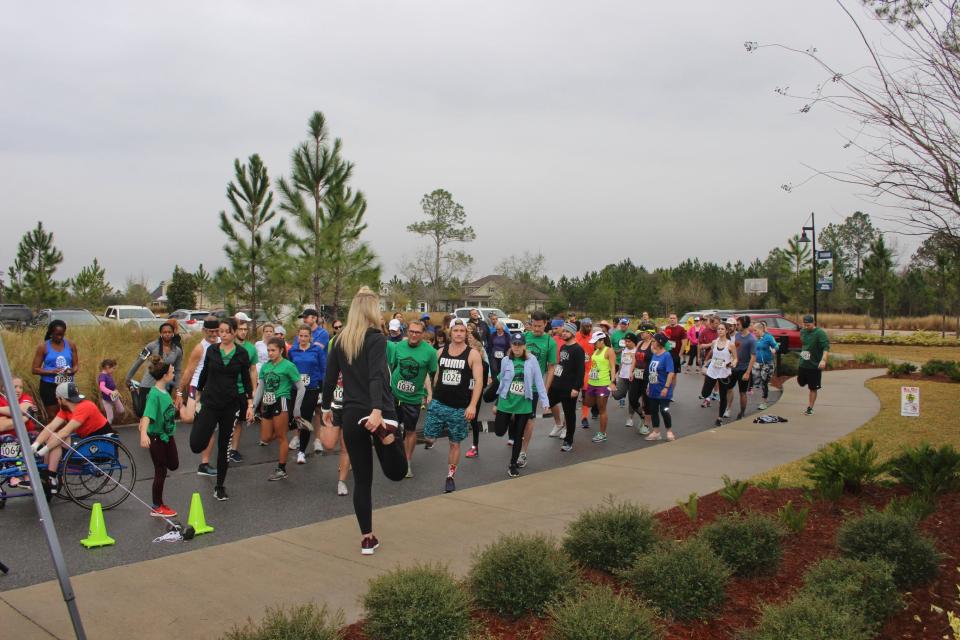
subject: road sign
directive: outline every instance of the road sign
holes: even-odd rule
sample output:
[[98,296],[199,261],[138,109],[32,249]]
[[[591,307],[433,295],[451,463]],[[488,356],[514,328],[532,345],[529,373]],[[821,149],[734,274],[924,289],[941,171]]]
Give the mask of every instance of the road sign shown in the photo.
[[832,250],[818,250],[816,253],[817,260],[832,260]]
[[748,278],[744,280],[744,292],[748,294],[762,294],[768,292],[768,280],[765,278]]
[[901,386],[901,416],[910,417],[919,417],[920,413],[920,387]]

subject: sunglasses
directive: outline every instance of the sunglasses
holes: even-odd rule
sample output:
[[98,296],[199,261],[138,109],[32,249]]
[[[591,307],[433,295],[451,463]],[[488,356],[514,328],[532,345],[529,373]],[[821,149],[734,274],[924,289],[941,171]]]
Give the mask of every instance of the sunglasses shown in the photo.
[[340,324],[334,324],[332,328],[335,330],[339,330],[342,329],[342,325]]

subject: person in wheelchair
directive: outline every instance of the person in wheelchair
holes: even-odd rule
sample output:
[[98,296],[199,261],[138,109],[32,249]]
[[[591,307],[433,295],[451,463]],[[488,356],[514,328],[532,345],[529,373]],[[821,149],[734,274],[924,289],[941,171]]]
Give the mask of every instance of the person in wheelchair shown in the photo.
[[[36,403],[33,398],[24,392],[23,383],[22,379],[18,377],[14,377],[12,381],[14,388],[14,393],[9,395],[15,395],[22,413],[29,413],[33,415],[36,409]],[[9,401],[5,389],[4,395],[0,397],[0,434],[14,430]]]
[[59,411],[54,418],[41,432],[30,447],[36,455],[46,458],[47,472],[50,482],[52,492],[56,492],[56,471],[62,456],[63,442],[68,441],[73,433],[82,438],[93,436],[106,435],[115,433],[106,418],[95,403],[82,396],[73,382],[64,382],[55,387]]

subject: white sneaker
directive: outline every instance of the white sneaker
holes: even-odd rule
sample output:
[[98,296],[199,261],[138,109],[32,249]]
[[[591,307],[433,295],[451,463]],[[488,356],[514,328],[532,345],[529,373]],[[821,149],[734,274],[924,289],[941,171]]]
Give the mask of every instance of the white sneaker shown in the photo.
[[299,464],[305,464],[306,462],[306,457],[305,453],[301,452],[298,452],[296,458],[296,463]]
[[634,423],[632,418],[631,418],[627,420],[625,424],[626,427],[630,428],[634,427]]
[[728,409],[724,412],[723,417],[725,418],[729,418],[731,417],[731,413],[730,409]]
[[561,432],[563,428],[563,427],[559,425],[555,425],[551,430],[548,435],[552,438],[558,437]]
[[650,431],[649,427],[645,424],[641,424],[638,433],[643,436],[649,435]]
[[318,455],[322,455],[324,451],[323,445],[321,443],[319,439],[315,439],[314,442],[314,453]]
[[337,488],[337,496],[347,496],[349,493],[348,487],[344,481],[338,481]]
[[565,427],[564,427],[558,436],[558,438],[563,439],[567,438],[566,437],[567,431]]
[[298,450],[299,446],[299,434],[295,432],[288,445],[289,450]]

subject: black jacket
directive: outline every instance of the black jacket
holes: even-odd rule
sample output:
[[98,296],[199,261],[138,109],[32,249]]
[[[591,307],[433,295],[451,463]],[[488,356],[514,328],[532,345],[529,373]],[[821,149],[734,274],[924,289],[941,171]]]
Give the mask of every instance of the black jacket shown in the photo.
[[361,350],[352,363],[348,363],[341,347],[341,339],[332,343],[328,351],[326,372],[322,395],[322,410],[328,411],[339,376],[343,377],[343,409],[367,413],[374,409],[379,409],[384,417],[396,418],[394,399],[390,386],[390,374],[387,364],[386,352],[387,346],[385,336],[374,328],[368,328]]
[[253,387],[250,375],[250,368],[251,364],[246,349],[235,344],[235,351],[228,365],[224,364],[219,345],[213,344],[206,350],[203,367],[196,388],[203,393],[202,401],[203,405],[220,408],[229,406],[237,403],[241,395],[237,386],[238,378],[242,384],[246,398],[251,399]]

